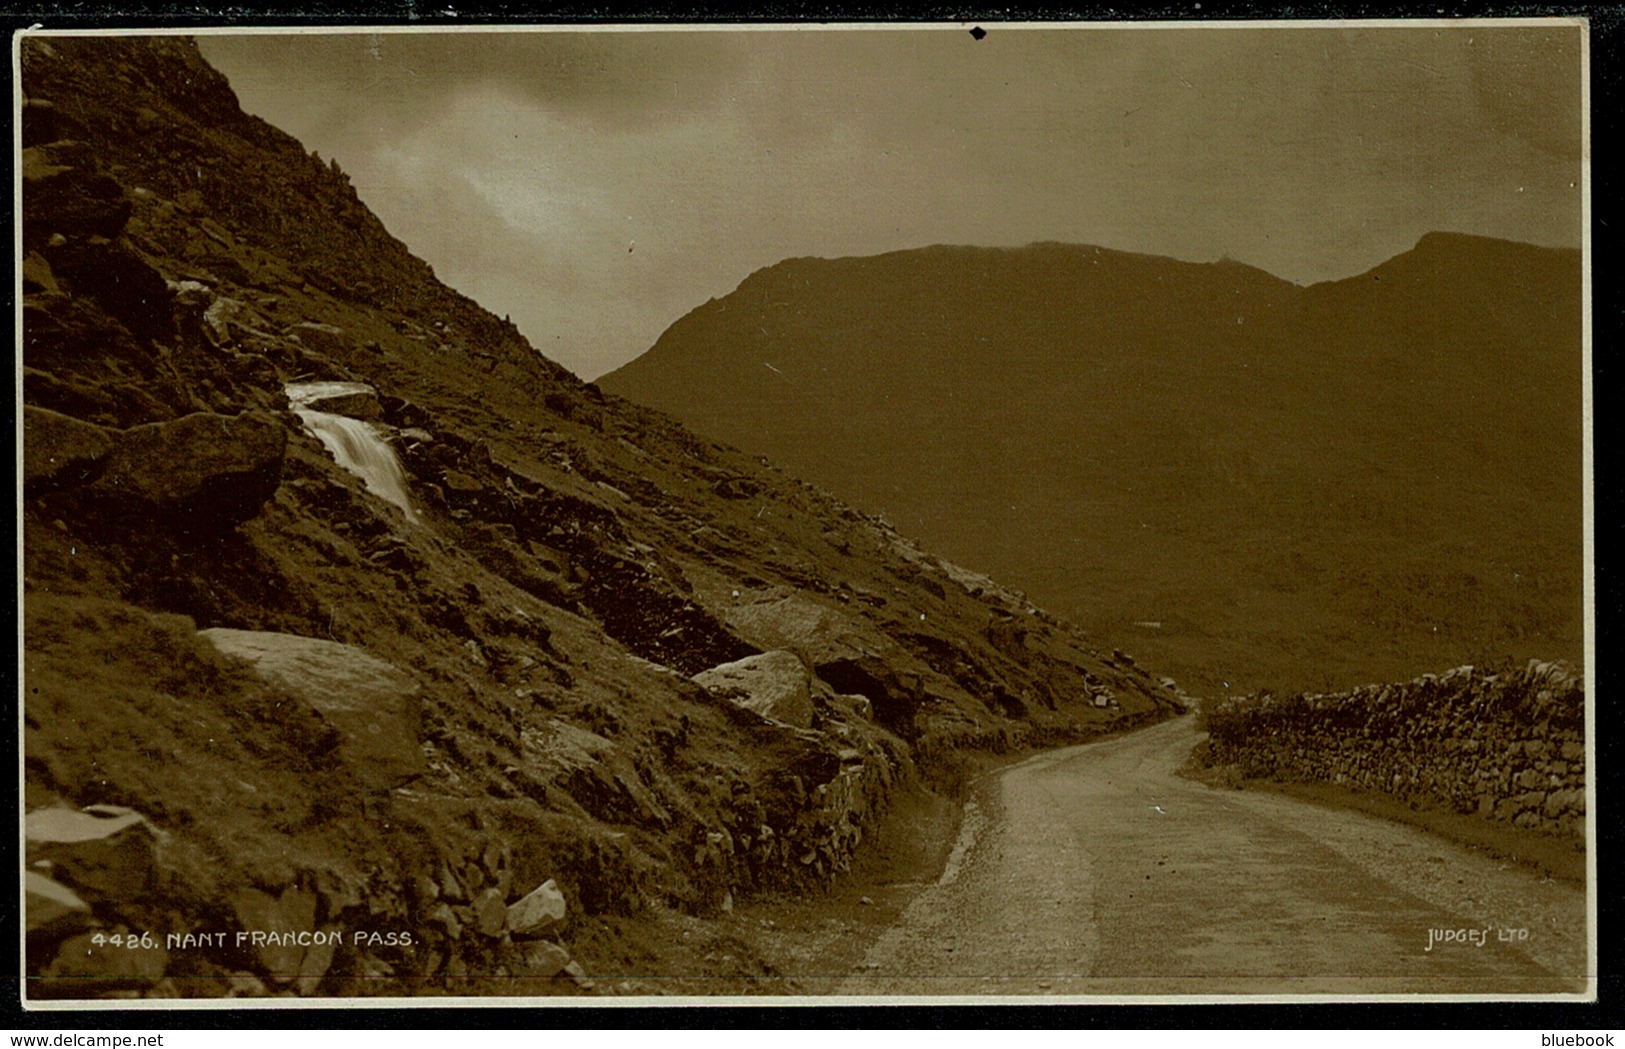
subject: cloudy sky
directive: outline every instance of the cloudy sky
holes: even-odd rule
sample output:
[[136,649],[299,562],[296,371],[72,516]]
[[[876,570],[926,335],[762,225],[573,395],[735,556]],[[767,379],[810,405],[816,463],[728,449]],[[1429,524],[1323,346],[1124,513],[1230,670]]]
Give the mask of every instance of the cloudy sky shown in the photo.
[[244,106],[340,164],[383,222],[447,282],[518,325],[540,350],[590,379],[644,352],[675,318],[785,257],[869,254],[936,243],[1006,245],[1055,239],[1206,261],[1226,255],[1302,283],[1354,274],[1409,247],[1426,230],[1456,230],[1572,247],[1581,240],[1581,33],[1576,27],[1017,28],[995,26],[979,41],[963,28],[213,35],[200,38],[203,53],[228,75]]

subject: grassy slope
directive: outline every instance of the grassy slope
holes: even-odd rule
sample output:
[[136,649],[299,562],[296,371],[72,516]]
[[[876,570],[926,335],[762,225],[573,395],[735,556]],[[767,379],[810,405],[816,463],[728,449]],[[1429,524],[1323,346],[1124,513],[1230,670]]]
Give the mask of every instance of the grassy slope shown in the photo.
[[[68,246],[161,279],[201,279],[252,318],[229,346],[214,345],[160,293],[140,303],[31,285],[25,298],[25,401],[115,429],[193,412],[284,411],[283,382],[310,377],[369,381],[391,400],[392,421],[429,434],[407,458],[422,527],[362,490],[285,411],[289,447],[277,493],[249,522],[220,533],[112,509],[83,489],[30,497],[23,505],[27,804],[130,804],[169,834],[154,894],[135,900],[88,893],[97,923],[169,931],[234,928],[231,897],[243,888],[316,894],[322,922],[424,935],[417,951],[341,951],[315,993],[516,993],[514,945],[436,926],[424,882],[451,873],[471,894],[496,883],[511,897],[554,877],[571,907],[560,937],[591,967],[686,965],[672,928],[716,913],[729,894],[829,886],[844,858],[712,856],[711,841],[822,832],[815,791],[854,750],[908,782],[912,756],[1085,737],[1167,709],[1146,673],[1110,664],[1073,630],[985,580],[968,584],[881,524],[756,459],[578,382],[534,352],[512,328],[442,285],[376,222],[337,170],[237,107],[227,85],[180,41],[90,38],[31,43],[24,51],[24,88],[59,107],[134,209],[117,242]],[[377,807],[324,759],[310,711],[196,641],[194,626],[283,631],[353,644],[408,671],[422,685],[425,776]],[[871,721],[826,708],[811,734],[768,724],[697,688],[687,676],[739,647],[795,647],[814,659],[847,647],[872,652],[906,696],[897,727],[916,736],[913,748]],[[113,989],[209,996],[271,975],[243,952],[171,958],[165,980],[115,982]],[[29,251],[51,256],[52,213],[25,191]],[[572,766],[567,732],[592,733],[604,756]],[[1121,709],[1097,709],[1087,701],[1085,673],[1115,688]],[[308,321],[341,329],[329,347],[287,335]],[[55,940],[30,944],[29,975],[50,969]],[[80,993],[70,978],[51,993]]]

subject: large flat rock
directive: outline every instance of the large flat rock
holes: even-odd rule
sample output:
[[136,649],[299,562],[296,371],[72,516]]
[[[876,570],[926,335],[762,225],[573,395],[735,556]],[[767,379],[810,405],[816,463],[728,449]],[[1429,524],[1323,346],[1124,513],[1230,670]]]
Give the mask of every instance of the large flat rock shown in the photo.
[[24,493],[31,495],[57,489],[70,488],[93,482],[101,473],[112,447],[112,440],[103,429],[93,424],[42,408],[24,405]]
[[169,421],[138,426],[115,433],[103,474],[93,488],[96,493],[179,519],[191,527],[232,526],[254,517],[280,484],[287,437],[286,428],[273,414],[249,411],[236,416],[200,412]]
[[53,877],[94,899],[129,900],[141,898],[152,888],[156,877],[158,833],[151,823],[139,813],[121,806],[97,805],[81,810],[53,806],[35,809],[25,815],[24,832],[28,861],[49,861]]
[[792,652],[780,650],[763,653],[714,667],[693,677],[695,682],[713,693],[763,715],[800,728],[811,728],[814,711],[810,693],[811,675],[799,657]]
[[80,897],[69,888],[37,871],[26,871],[26,928],[29,933],[50,927],[71,927],[70,923],[89,924],[90,908]]
[[288,383],[284,389],[293,407],[330,413],[370,421],[379,421],[384,417],[378,391],[369,384],[344,381]]
[[261,674],[307,700],[342,735],[341,755],[365,784],[377,789],[388,789],[423,773],[427,767],[420,746],[420,686],[414,678],[393,665],[350,645],[282,633],[213,628],[199,632],[223,652],[249,660]]

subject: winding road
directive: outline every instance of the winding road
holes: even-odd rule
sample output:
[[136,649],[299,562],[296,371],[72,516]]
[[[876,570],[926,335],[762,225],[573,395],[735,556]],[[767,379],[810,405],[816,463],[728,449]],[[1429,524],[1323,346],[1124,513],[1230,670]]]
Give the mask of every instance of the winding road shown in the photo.
[[[988,782],[968,806],[963,830],[940,880],[920,893],[869,951],[862,967],[837,993],[862,996],[1017,995],[1466,995],[1573,994],[1582,992],[1587,969],[1585,892],[1408,827],[1268,793],[1212,788],[1176,775],[1199,736],[1191,715],[1107,741],[1051,752],[1013,767]],[[1483,942],[1439,942],[1429,930],[1478,930]]]

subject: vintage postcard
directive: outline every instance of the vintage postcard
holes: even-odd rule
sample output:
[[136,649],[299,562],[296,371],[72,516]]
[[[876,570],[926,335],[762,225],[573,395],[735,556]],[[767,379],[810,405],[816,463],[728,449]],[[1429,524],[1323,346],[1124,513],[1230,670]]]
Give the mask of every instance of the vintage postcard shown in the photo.
[[1451,21],[398,27],[92,32],[42,26],[14,37],[17,145],[21,981],[27,1009],[709,1002],[1587,1001],[1596,997],[1590,423],[1588,24],[1552,18]]

